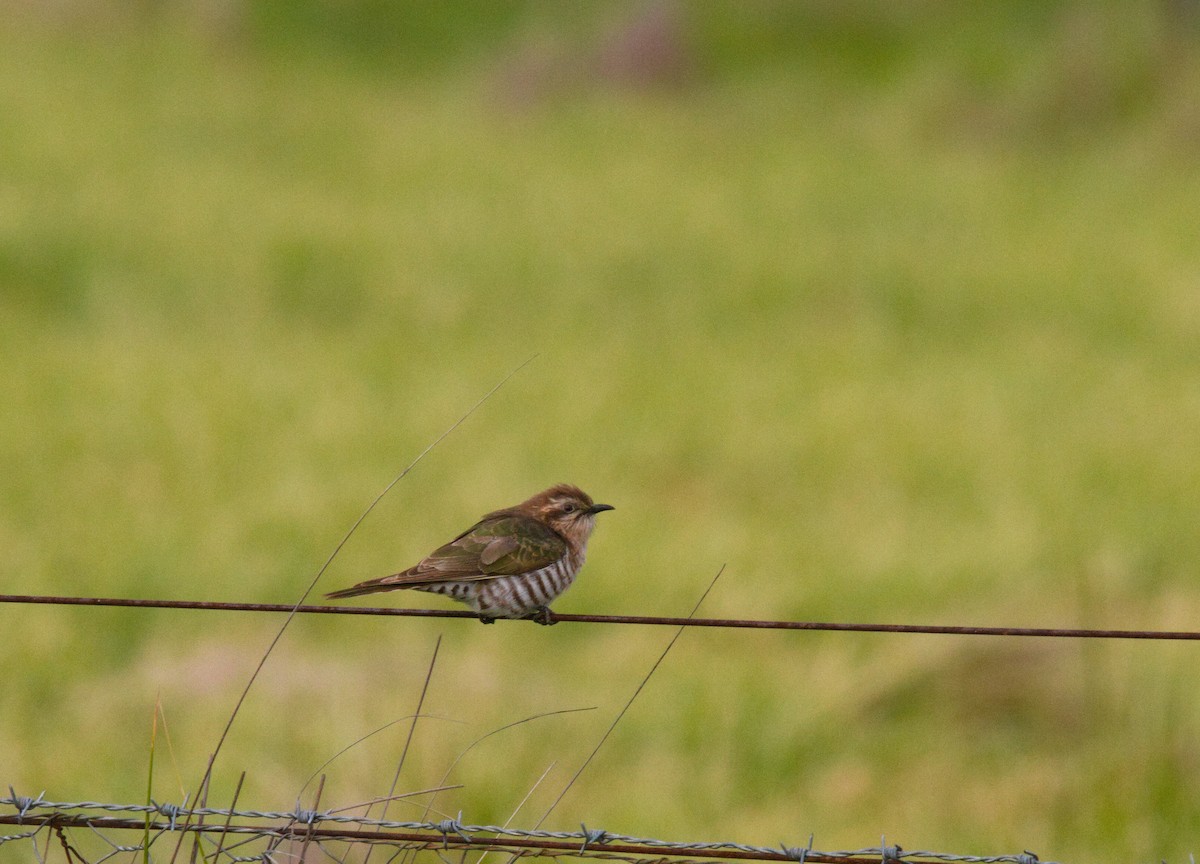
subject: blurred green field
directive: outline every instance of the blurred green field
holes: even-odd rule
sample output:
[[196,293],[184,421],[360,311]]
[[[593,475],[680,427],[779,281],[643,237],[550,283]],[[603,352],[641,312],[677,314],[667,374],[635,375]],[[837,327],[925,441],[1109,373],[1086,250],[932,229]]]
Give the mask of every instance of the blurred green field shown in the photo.
[[[0,35],[0,582],[3,592],[292,602],[358,515],[389,480],[515,365],[539,355],[388,495],[330,567],[322,592],[409,564],[485,512],[564,480],[619,508],[602,517],[582,579],[555,607],[564,612],[682,615],[724,563],[707,615],[960,624],[1200,629],[1200,187],[1195,23],[1163,4],[963,5],[720,3],[680,6],[503,4],[460,8],[312,3],[14,9]],[[853,848],[887,842],[965,854],[1034,852],[1060,861],[1186,860],[1200,831],[1200,650],[1195,645],[716,632],[687,632],[547,827],[591,826],[646,836]],[[661,630],[449,621],[297,618],[252,692],[216,766],[218,800],[246,769],[245,805],[286,809],[309,774],[350,741],[413,710],[438,634],[442,650],[400,788],[436,786],[455,756],[484,733],[537,712],[591,706],[598,710],[537,720],[487,739],[456,766],[437,809],[479,823],[503,821],[548,766],[555,766],[513,824],[531,825],[593,746],[671,635]],[[280,620],[245,614],[0,606],[6,672],[0,694],[0,788],[62,801],[144,799],[152,710],[160,695],[178,770],[159,744],[155,798],[176,801],[197,782],[227,715]],[[347,804],[386,792],[408,727],[399,723],[329,765],[324,801]],[[388,603],[439,606],[440,599],[397,594]]]

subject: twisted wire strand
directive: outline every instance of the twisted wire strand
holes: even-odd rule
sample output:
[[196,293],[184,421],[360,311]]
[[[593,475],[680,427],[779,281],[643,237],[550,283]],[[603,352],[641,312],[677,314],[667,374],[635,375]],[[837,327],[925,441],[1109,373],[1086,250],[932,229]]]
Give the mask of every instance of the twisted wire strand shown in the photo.
[[[0,844],[30,838],[56,818],[75,811],[156,815],[169,820],[152,824],[157,835],[174,830],[249,835],[310,837],[317,839],[377,843],[414,848],[478,845],[523,846],[541,857],[572,856],[646,861],[644,856],[668,856],[677,864],[679,858],[692,856],[805,861],[864,861],[895,862],[927,860],[965,864],[1056,864],[1040,861],[1033,853],[981,856],[923,850],[910,851],[888,844],[849,850],[816,850],[810,845],[802,847],[752,845],[733,841],[684,842],[640,837],[582,826],[580,831],[554,831],[465,824],[454,818],[436,822],[374,819],[325,811],[275,811],[205,807],[187,808],[171,804],[123,804],[99,802],[54,802],[11,795],[0,802],[19,811],[14,815],[0,814],[0,823],[37,824],[38,829],[0,837]],[[142,820],[99,821],[107,817],[74,816],[72,827],[145,829]],[[185,824],[179,819],[211,816],[249,820],[285,821],[288,826]],[[319,828],[324,823],[357,828],[423,832],[421,837],[392,837]],[[262,861],[269,852],[258,856],[229,856],[229,861]],[[571,843],[569,848],[546,848],[538,842]],[[144,847],[118,846],[108,841],[115,851],[133,851]]]

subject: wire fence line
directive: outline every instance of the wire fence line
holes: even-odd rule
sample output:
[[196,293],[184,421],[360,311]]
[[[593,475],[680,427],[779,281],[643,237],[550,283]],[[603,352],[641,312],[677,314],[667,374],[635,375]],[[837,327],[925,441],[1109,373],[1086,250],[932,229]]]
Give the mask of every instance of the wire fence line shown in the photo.
[[[502,851],[530,858],[599,858],[635,862],[773,861],[824,864],[895,864],[929,862],[956,862],[960,864],[1052,864],[1027,851],[1011,855],[978,856],[926,851],[909,851],[881,840],[881,845],[850,850],[818,850],[813,845],[768,847],[729,841],[707,842],[681,842],[638,837],[581,826],[580,830],[567,832],[465,824],[458,818],[433,822],[374,819],[327,810],[269,811],[157,804],[119,804],[96,802],[55,802],[19,795],[10,788],[10,797],[0,799],[0,806],[12,806],[16,813],[0,813],[0,823],[24,829],[0,836],[0,845],[30,841],[36,850],[41,835],[54,832],[69,856],[85,864],[96,864],[121,853],[150,853],[156,839],[171,832],[186,832],[212,848],[202,850],[206,860],[222,862],[273,862],[296,857],[294,850],[281,849],[281,842],[316,844],[334,860],[346,860],[332,848],[356,843],[405,850],[448,852]],[[82,829],[101,839],[100,852],[89,859],[65,832]],[[106,832],[141,831],[145,836],[139,844],[122,844],[111,841]],[[255,843],[263,847],[259,852],[246,847]],[[109,814],[133,814],[131,819]],[[224,821],[204,822],[211,817]]]
[[[1200,631],[1020,627],[795,621],[553,613],[555,622],[776,630],[892,633],[979,636],[1200,641]],[[106,607],[150,608],[281,613],[480,619],[474,612],[457,610],[311,605],[159,599],[84,597],[0,594],[0,603]]]

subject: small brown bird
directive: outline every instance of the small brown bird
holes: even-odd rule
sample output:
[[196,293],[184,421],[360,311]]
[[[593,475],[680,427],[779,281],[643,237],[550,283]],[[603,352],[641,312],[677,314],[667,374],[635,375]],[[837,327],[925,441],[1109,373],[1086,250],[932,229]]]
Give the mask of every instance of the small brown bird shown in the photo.
[[446,595],[468,605],[487,624],[497,618],[531,618],[543,624],[556,623],[548,604],[568,588],[584,564],[588,539],[593,531],[596,513],[614,509],[611,505],[594,503],[590,496],[574,486],[560,483],[515,506],[486,514],[480,521],[412,567],[396,574],[371,580],[325,595],[330,598],[344,598],[397,589],[412,589]]

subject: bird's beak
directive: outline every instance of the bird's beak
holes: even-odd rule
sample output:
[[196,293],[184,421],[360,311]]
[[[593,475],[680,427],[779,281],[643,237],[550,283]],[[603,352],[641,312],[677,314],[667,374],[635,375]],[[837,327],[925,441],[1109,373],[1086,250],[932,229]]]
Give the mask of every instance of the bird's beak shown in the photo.
[[605,504],[594,504],[587,509],[587,513],[593,515],[605,511],[613,510],[616,508],[611,505]]

